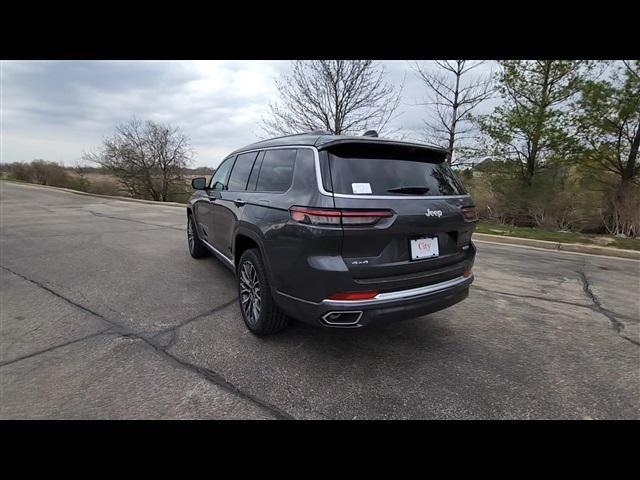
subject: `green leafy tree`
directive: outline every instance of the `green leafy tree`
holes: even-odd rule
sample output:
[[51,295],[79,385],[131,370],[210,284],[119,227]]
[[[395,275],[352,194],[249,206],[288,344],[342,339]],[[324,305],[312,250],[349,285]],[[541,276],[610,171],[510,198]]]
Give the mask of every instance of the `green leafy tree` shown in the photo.
[[531,185],[536,174],[551,159],[564,159],[575,150],[575,144],[569,124],[568,103],[579,90],[581,78],[590,63],[582,61],[552,60],[509,60],[500,62],[501,69],[497,76],[499,94],[504,102],[491,114],[476,118],[482,132],[486,135],[485,152],[498,158],[518,161],[521,166],[521,177],[527,185]]
[[607,200],[604,216],[605,225],[611,233],[635,236],[640,235],[640,164],[638,160],[638,153],[640,145],[640,60],[616,62],[610,78],[585,80],[582,84],[581,94],[574,105],[576,112],[577,132],[583,148],[582,157],[586,166],[594,170],[599,181],[608,187]]
[[577,112],[578,133],[584,147],[585,156],[591,164],[616,176],[621,184],[637,182],[640,176],[640,165],[638,161],[638,153],[640,145],[640,60],[621,62],[617,65],[611,79],[597,80],[587,80],[583,82],[581,94],[575,103]]

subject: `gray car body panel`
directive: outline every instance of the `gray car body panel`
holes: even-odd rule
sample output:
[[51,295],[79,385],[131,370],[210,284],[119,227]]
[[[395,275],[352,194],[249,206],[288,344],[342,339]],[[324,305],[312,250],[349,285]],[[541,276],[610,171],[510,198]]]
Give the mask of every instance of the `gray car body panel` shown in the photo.
[[[321,301],[334,292],[377,289],[382,292],[409,289],[458,277],[473,264],[476,249],[469,240],[475,225],[465,221],[460,212],[461,207],[474,205],[470,196],[464,195],[442,198],[397,196],[381,199],[333,195],[322,188],[322,179],[318,178],[320,157],[324,150],[339,143],[352,142],[372,144],[385,143],[429,150],[446,154],[446,150],[426,145],[369,138],[306,134],[259,142],[233,152],[228,158],[247,152],[278,148],[299,148],[305,152],[296,158],[291,187],[284,193],[224,190],[216,193],[205,190],[197,190],[188,202],[188,212],[194,215],[199,236],[226,265],[234,271],[239,252],[238,247],[246,239],[252,240],[259,248],[267,270],[274,299],[283,310],[297,319],[318,325],[326,325],[321,319],[330,309],[348,310],[349,306],[328,306]],[[292,221],[289,210],[293,206],[324,208],[383,208],[392,210],[398,214],[374,227],[377,235],[370,235],[371,228],[348,229],[340,227],[307,225]],[[469,281],[448,291],[400,302],[396,301],[371,306],[351,305],[363,312],[357,326],[384,320],[391,320],[428,313],[458,302],[467,296]],[[440,258],[414,262],[394,262],[392,257],[408,236],[415,236],[417,222],[421,222],[419,229],[422,233],[438,235],[442,250]],[[422,214],[426,208],[443,210],[443,216],[436,221]],[[458,249],[461,238],[468,245],[465,251]],[[455,239],[444,232],[460,232]],[[394,244],[393,237],[400,238]]]

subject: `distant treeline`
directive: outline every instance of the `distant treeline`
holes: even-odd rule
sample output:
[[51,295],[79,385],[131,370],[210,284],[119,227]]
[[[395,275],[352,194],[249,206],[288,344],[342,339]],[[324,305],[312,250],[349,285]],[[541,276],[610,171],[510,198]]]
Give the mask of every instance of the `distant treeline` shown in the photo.
[[[67,167],[55,162],[46,161],[42,159],[38,159],[28,162],[0,163],[0,173],[3,178],[37,184],[71,189],[86,192],[105,195],[130,196],[129,192],[121,184],[108,170],[102,167],[85,166]],[[168,200],[182,202],[192,193],[186,179],[195,176],[212,176],[216,169],[206,167],[181,169],[181,174],[185,179],[184,185],[180,188],[174,188]]]
[[[15,172],[27,172],[31,169],[37,169],[37,164],[34,168],[34,163],[43,162],[50,167],[52,166],[59,167],[69,172],[77,173],[77,172],[81,171],[86,174],[109,174],[109,172],[104,168],[100,166],[84,166],[68,167],[58,163],[54,162],[45,161],[41,159],[37,159],[29,162],[0,163],[0,172],[4,173]],[[208,167],[186,168],[181,169],[182,174],[186,176],[200,175],[209,176],[214,174],[216,168]]]

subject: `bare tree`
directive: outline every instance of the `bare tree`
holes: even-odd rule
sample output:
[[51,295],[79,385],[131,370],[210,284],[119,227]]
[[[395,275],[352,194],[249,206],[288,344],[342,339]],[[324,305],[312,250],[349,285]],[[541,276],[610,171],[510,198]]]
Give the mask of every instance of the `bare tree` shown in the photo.
[[118,125],[114,134],[104,139],[102,147],[98,152],[86,154],[83,159],[99,164],[118,179],[133,198],[148,198],[158,201],[167,201],[173,193],[184,190],[185,181],[182,172],[190,161],[192,152],[187,139],[176,127],[148,121],[143,123],[134,118],[127,123]]
[[385,81],[386,72],[383,66],[373,60],[315,60],[311,61],[293,61],[293,74],[284,76],[276,82],[280,97],[280,102],[270,105],[271,118],[263,121],[263,129],[269,134],[290,134],[319,129],[327,130],[335,134],[347,134],[359,132],[366,129],[384,130],[394,115],[399,105],[403,85],[396,86]]
[[430,107],[433,112],[433,117],[426,122],[428,139],[449,149],[451,153],[448,158],[450,165],[454,160],[456,146],[463,140],[476,128],[469,120],[472,112],[479,104],[491,96],[493,89],[491,75],[479,76],[468,73],[486,62],[473,62],[465,60],[444,61],[437,61],[429,62],[429,66],[415,62],[414,69],[418,78],[422,81],[427,88],[427,96],[426,101],[418,104]]

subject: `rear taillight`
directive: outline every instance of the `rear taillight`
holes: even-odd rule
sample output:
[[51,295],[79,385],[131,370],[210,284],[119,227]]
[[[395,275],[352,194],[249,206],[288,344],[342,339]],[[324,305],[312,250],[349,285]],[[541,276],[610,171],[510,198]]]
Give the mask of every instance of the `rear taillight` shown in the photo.
[[301,223],[317,225],[335,225],[337,226],[341,224],[340,217],[341,219],[340,210],[332,209],[319,209],[300,207],[291,207],[290,212],[291,218],[296,221]]
[[338,209],[325,209],[295,206],[290,208],[290,214],[292,219],[301,223],[315,225],[355,226],[372,225],[376,223],[382,218],[392,217],[393,213],[388,210],[360,210]]
[[371,290],[369,291],[347,292],[338,292],[330,295],[327,299],[332,300],[345,300],[349,301],[364,300],[371,299],[377,296],[379,292],[376,290]]
[[472,267],[466,267],[463,273],[463,277],[467,278],[471,276],[472,274]]
[[370,211],[364,210],[343,210],[341,212],[341,218],[343,225],[364,225],[375,224],[382,218],[392,217],[393,215],[391,211],[385,210]]
[[463,207],[461,210],[465,220],[470,221],[474,221],[478,220],[478,216],[476,207],[474,206],[472,207]]

